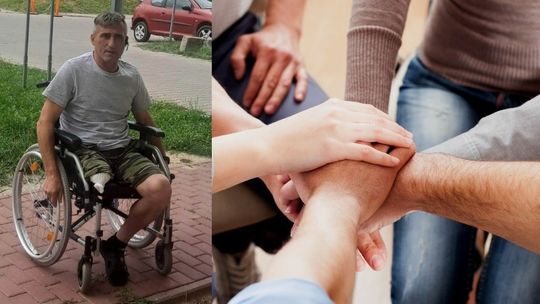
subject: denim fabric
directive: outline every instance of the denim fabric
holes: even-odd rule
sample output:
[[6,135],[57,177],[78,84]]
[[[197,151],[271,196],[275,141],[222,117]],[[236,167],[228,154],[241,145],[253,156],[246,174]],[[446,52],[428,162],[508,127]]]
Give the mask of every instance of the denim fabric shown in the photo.
[[[472,284],[472,277],[479,264],[480,260],[474,246],[476,233],[475,228],[433,215],[418,212],[407,216],[395,224],[394,233],[394,252],[392,268],[392,303],[466,303]],[[398,101],[397,122],[413,133],[418,150],[421,151],[454,137],[470,129],[478,123],[481,118],[502,109],[519,106],[532,97],[518,94],[506,94],[499,92],[489,92],[458,85],[427,69],[416,57],[409,66],[402,85]],[[477,303],[537,303],[540,298],[540,256],[534,254],[495,236],[486,261],[483,267],[477,295]],[[452,147],[456,150],[468,147]]]

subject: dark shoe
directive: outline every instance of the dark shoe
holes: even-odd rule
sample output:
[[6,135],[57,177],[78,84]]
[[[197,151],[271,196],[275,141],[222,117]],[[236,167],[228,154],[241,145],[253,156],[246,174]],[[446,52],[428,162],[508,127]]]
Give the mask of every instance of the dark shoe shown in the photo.
[[108,241],[101,241],[100,252],[103,257],[105,262],[106,274],[109,281],[111,285],[116,286],[122,286],[127,284],[129,275],[125,261],[124,255],[125,253],[125,249],[116,247],[112,249]]

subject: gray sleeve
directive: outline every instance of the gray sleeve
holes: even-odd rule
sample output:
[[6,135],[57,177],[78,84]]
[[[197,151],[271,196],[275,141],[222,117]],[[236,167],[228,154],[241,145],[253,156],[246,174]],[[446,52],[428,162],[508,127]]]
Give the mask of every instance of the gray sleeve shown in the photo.
[[138,84],[138,89],[136,94],[133,100],[132,107],[132,112],[142,112],[147,111],[150,105],[151,100],[148,92],[146,88],[143,80],[140,74],[138,73],[137,72]]
[[50,83],[47,87],[42,94],[47,98],[59,106],[65,108],[68,104],[74,97],[75,87],[74,72],[70,61],[66,61],[60,68]]
[[533,161],[540,160],[540,95],[518,107],[499,111],[482,119],[476,126],[467,132],[427,150],[426,153],[442,153],[470,160],[495,160],[518,161]]

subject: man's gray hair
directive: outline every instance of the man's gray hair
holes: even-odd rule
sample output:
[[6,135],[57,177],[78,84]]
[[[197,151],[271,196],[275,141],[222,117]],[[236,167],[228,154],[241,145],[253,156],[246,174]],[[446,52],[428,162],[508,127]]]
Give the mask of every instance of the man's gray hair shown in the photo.
[[117,12],[104,12],[96,16],[94,20],[94,24],[97,28],[97,26],[106,27],[113,26],[122,25],[125,30],[126,34],[127,32],[127,25],[125,21],[125,17],[124,15]]

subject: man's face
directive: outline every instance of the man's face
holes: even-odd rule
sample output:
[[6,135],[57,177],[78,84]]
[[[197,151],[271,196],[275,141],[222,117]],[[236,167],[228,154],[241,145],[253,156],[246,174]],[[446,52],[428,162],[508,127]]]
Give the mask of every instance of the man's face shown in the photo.
[[116,67],[118,61],[123,53],[126,42],[126,35],[124,27],[121,25],[116,26],[110,26],[104,27],[100,26],[96,26],[94,33],[91,36],[91,40],[94,47],[94,52],[95,60],[101,65],[112,66]]

